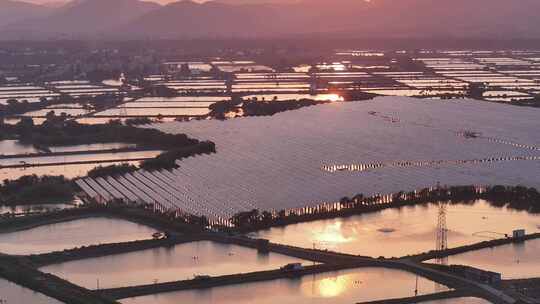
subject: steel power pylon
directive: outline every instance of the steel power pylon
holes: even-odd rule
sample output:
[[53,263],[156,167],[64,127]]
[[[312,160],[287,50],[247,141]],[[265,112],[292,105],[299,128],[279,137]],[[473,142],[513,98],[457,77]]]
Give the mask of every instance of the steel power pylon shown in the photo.
[[[443,251],[448,249],[448,232],[446,220],[447,205],[443,202],[439,202],[438,209],[438,221],[437,228],[436,251]],[[449,260],[445,257],[443,258],[438,258],[436,263],[446,265]]]
[[124,117],[128,116],[127,115],[127,109],[125,105],[126,104],[122,104],[121,106],[120,104],[119,111],[119,116]]

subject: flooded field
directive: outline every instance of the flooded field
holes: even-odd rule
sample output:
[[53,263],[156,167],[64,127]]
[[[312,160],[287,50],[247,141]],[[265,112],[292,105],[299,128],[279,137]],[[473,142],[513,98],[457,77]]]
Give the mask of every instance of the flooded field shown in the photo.
[[0,234],[0,250],[2,253],[23,255],[44,253],[88,245],[92,245],[148,239],[151,239],[155,230],[151,228],[124,220],[108,218],[88,218],[83,219],[41,226],[27,230]]
[[0,303],[11,304],[15,304],[19,303],[24,304],[62,304],[59,301],[42,294],[23,287],[8,281],[0,278]]
[[48,83],[49,86],[54,87],[54,89],[64,94],[69,95],[73,97],[88,96],[95,96],[103,94],[118,94],[120,90],[116,87],[110,87],[99,84],[93,84],[88,81],[55,81]]
[[229,101],[231,98],[228,96],[178,96],[176,97],[144,97],[136,100],[135,102],[150,102],[155,103],[170,102],[179,103],[206,102],[212,102],[212,103],[224,101]]
[[[253,237],[267,238],[274,242],[312,248],[324,249],[376,257],[380,256],[395,257],[424,252],[435,248],[438,213],[437,205],[409,207],[399,209],[388,209],[380,212],[344,218],[340,218],[296,224],[253,233]],[[540,216],[531,214],[492,207],[485,201],[480,200],[473,205],[452,205],[447,207],[448,244],[450,248],[478,242],[495,238],[503,238],[505,234],[511,234],[514,229],[522,228],[527,229],[528,233],[536,232],[540,223]]]
[[55,97],[60,95],[51,91],[43,87],[25,84],[20,84],[17,85],[0,86],[0,105],[7,105],[9,101],[14,99],[19,101],[25,100],[30,103],[39,102],[41,98],[50,98]]
[[275,269],[289,263],[300,262],[306,265],[310,262],[278,254],[258,254],[256,250],[234,245],[215,243],[208,241],[203,241],[177,245],[171,248],[159,248],[123,254],[83,260],[48,266],[40,269],[45,272],[54,274],[81,286],[91,289],[96,289],[96,279],[99,279],[101,288],[108,288],[149,284],[156,282],[164,282],[191,279],[196,275],[208,275],[215,276]]
[[162,101],[158,102],[158,101],[137,101],[133,102],[129,102],[122,105],[122,107],[127,108],[207,108],[215,102],[209,101],[208,102],[202,101],[184,102],[170,101],[172,102]]
[[32,117],[39,117],[37,118],[46,117],[47,113],[54,112],[56,116],[57,115],[62,115],[62,113],[64,113],[69,116],[80,116],[88,113],[89,111],[85,109],[79,108],[55,108],[53,109],[49,108],[45,108],[47,109],[42,109],[34,111],[27,112],[23,114],[23,116]]
[[[323,304],[333,304],[354,303],[392,298],[397,298],[414,296],[416,276],[406,272],[381,268],[364,268],[352,270],[306,276],[296,279],[283,279],[264,282],[213,288],[201,290],[195,290],[167,293],[122,300],[122,304],[145,304],[149,303],[158,304],[194,303],[205,304],[245,304],[249,303],[266,304],[295,304],[300,303]],[[428,294],[446,289],[425,278],[418,278],[418,285],[419,294]]]
[[256,95],[251,95],[243,97],[244,100],[251,100],[255,99],[259,101],[283,101],[292,100],[311,99],[319,101],[343,101],[343,97],[342,97],[337,94],[318,94],[314,95],[306,94],[260,94]]
[[496,272],[502,273],[504,279],[519,279],[537,277],[540,272],[540,241],[539,239],[517,244],[512,244],[474,251],[448,257],[449,264],[463,265],[467,265]]
[[121,116],[130,117],[142,117],[165,116],[202,116],[206,115],[210,112],[209,108],[193,108],[188,107],[176,108],[162,108],[158,107],[150,108],[133,108],[112,108],[95,114],[96,117],[123,117]]

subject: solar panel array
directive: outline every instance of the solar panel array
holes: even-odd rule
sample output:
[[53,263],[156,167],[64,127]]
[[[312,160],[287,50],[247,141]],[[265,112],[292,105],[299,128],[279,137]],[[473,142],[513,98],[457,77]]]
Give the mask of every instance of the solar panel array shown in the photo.
[[[539,133],[530,131],[539,129],[540,110],[469,100],[442,101],[413,99],[401,97],[383,97],[372,101],[347,103],[339,102],[282,113],[271,117],[250,117],[221,121],[217,120],[167,123],[148,126],[170,133],[185,133],[192,137],[214,141],[217,146],[217,154],[191,157],[178,162],[179,168],[171,171],[148,172],[144,171],[113,178],[144,202],[156,201],[166,206],[176,207],[189,213],[200,214],[213,218],[229,218],[236,213],[253,209],[266,210],[292,209],[338,201],[343,196],[386,194],[414,190],[437,185],[488,185],[492,184],[523,185],[540,188]],[[426,164],[421,166],[389,166],[363,170],[325,171],[326,166],[420,161]],[[468,160],[502,158],[509,161],[468,162]],[[113,192],[91,186],[95,192],[115,196]],[[476,134],[469,137],[462,134]],[[91,196],[93,192],[84,190]]]

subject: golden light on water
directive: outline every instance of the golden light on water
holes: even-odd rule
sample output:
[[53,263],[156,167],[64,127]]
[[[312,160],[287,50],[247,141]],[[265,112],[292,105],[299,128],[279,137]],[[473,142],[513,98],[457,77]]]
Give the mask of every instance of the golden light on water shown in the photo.
[[316,99],[319,100],[332,101],[330,102],[344,101],[344,98],[341,96],[337,94],[333,94],[321,94],[316,96]]
[[350,275],[338,275],[340,276],[326,278],[304,283],[302,286],[302,290],[303,294],[309,297],[316,298],[333,298],[337,297],[342,296],[346,293],[348,289],[354,280],[354,276]]
[[322,230],[314,231],[313,238],[314,242],[324,245],[330,244],[330,245],[334,244],[347,243],[351,242],[355,240],[352,233],[345,233],[342,221],[333,223],[333,224],[325,226]]
[[345,292],[349,283],[348,276],[338,276],[340,277],[322,279],[316,283],[316,291],[318,295],[325,298],[329,298],[336,297],[340,295]]

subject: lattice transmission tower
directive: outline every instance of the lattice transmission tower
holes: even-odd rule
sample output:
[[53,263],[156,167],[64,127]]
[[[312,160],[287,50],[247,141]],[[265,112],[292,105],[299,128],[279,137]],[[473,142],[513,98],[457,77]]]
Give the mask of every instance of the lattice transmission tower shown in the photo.
[[126,106],[127,105],[123,104],[121,106],[120,104],[119,111],[119,116],[124,117],[126,117],[128,115]]
[[[438,222],[437,227],[436,250],[439,251],[443,251],[448,249],[448,232],[446,220],[447,206],[445,202],[440,202],[438,206]],[[445,257],[443,258],[438,258],[436,263],[446,265],[449,260]]]

